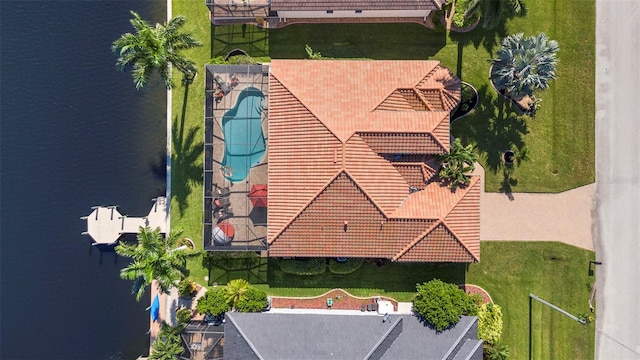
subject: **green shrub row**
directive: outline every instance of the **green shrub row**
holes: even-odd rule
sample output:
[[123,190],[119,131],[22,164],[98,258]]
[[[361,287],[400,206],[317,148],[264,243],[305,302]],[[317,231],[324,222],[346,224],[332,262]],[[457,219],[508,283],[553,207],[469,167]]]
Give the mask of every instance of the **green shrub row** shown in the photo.
[[208,252],[203,261],[203,265],[207,268],[211,268],[212,266],[216,266],[226,270],[240,270],[249,269],[255,266],[258,266],[260,262],[260,256],[254,252]]
[[349,258],[344,262],[339,262],[334,258],[329,259],[329,272],[336,274],[349,274],[354,272],[360,268],[364,262],[364,258]]
[[282,272],[290,274],[299,275],[318,275],[324,273],[326,270],[326,258],[310,258],[306,259],[280,259],[280,268]]

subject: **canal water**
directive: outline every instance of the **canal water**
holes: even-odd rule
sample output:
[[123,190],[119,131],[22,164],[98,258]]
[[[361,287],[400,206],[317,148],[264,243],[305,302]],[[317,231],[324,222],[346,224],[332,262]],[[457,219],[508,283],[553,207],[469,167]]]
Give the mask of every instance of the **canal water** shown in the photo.
[[164,153],[166,134],[166,96],[159,80],[154,79],[146,91],[137,92],[129,74],[116,71],[110,45],[121,33],[131,31],[129,10],[134,10],[153,23],[165,21],[166,1],[4,1],[0,2],[0,167],[0,219],[0,359],[133,359],[148,352],[149,298],[145,297],[138,303],[130,292],[132,283],[119,279],[119,270],[128,263],[111,252],[102,253],[91,246],[89,238],[80,234],[87,226],[79,217],[90,214],[92,205],[119,205],[125,215],[145,216],[152,205],[151,199],[165,193]]

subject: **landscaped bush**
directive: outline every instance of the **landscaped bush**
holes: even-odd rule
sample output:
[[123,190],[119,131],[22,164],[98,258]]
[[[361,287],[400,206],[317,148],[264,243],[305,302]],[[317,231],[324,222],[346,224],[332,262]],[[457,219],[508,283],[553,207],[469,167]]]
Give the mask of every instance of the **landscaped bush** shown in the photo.
[[237,55],[229,58],[227,61],[228,64],[246,64],[250,65],[257,64],[257,62],[251,57],[247,55]]
[[201,314],[209,314],[213,316],[217,316],[226,312],[229,311],[230,308],[227,302],[227,292],[225,288],[219,287],[215,287],[208,290],[203,297],[198,300],[196,307],[197,312]]
[[420,315],[429,323],[434,326],[438,332],[458,323],[461,315],[477,315],[477,306],[473,297],[470,296],[453,284],[445,283],[437,279],[417,285],[417,293],[414,299],[413,304],[414,310]]
[[249,269],[260,264],[260,256],[254,252],[210,252],[203,258],[203,266],[210,268],[214,266],[230,271],[235,270],[242,270]]
[[183,297],[191,297],[195,295],[196,291],[196,284],[192,281],[188,279],[182,279],[178,284],[178,291],[180,296]]
[[188,308],[183,308],[176,311],[176,318],[179,324],[183,325],[188,323],[192,318],[192,310]]
[[253,287],[249,287],[242,298],[236,306],[236,310],[240,312],[258,312],[264,309],[267,303],[267,295],[265,291]]
[[326,270],[326,258],[309,258],[307,259],[284,259],[280,260],[280,268],[282,272],[290,274],[301,275],[316,275],[324,273]]
[[334,258],[329,259],[329,272],[336,274],[348,274],[354,272],[360,268],[364,262],[364,258],[349,258],[344,262],[339,262]]
[[479,305],[478,312],[478,335],[484,342],[492,345],[497,344],[501,337],[503,325],[501,308],[501,306],[490,303]]

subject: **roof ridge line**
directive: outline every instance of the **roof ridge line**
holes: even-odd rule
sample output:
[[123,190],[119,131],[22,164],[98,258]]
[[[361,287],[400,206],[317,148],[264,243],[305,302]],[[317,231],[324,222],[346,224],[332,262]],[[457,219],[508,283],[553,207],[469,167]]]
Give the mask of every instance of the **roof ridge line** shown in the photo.
[[233,324],[237,331],[240,333],[242,337],[253,351],[256,356],[261,360],[264,360],[264,358],[260,353],[255,346],[237,323],[233,318],[233,316],[229,317],[227,315],[226,319],[230,320]]
[[[442,124],[445,120],[449,122],[449,114],[447,111],[447,115],[444,116],[434,127],[430,133],[432,136],[435,142],[440,146],[443,151],[446,151],[446,148],[442,142],[438,137],[434,135],[435,129]],[[451,128],[449,124],[449,129],[448,133],[450,137],[451,135]],[[446,111],[442,111],[440,112],[444,112]]]
[[416,86],[412,89],[414,92],[423,103],[429,110],[430,111],[435,111],[433,107],[431,105],[419,90]]
[[476,184],[479,180],[481,178],[477,175],[469,175],[471,178],[471,180],[468,186],[467,186],[463,189],[464,193],[460,197],[459,201],[455,202],[451,208],[447,211],[445,213],[442,217],[443,220],[446,219],[457,206],[460,202],[469,192]]
[[341,174],[347,170],[342,169],[330,179],[325,185],[321,187],[319,191],[315,193],[307,203],[298,211],[291,218],[280,230],[278,230],[269,244],[271,244],[276,241],[279,236],[283,233],[286,228],[292,224],[294,220],[300,216],[316,199],[322,192],[326,190],[328,186],[332,184],[337,178]]
[[406,254],[409,250],[419,243],[422,239],[437,227],[438,225],[443,223],[442,219],[437,219],[432,226],[428,227],[426,230],[413,240],[412,241],[412,242],[407,245],[397,254],[392,258],[392,261],[396,261],[401,257]]
[[382,214],[386,221],[389,217],[386,213],[371,196],[359,183],[347,169],[346,168],[342,170],[354,183],[359,190],[362,191],[367,198]]
[[442,219],[441,223],[453,236],[459,244],[461,244],[468,254],[470,254],[472,258],[476,260],[478,262],[479,260],[468,247],[460,238],[453,229],[451,229],[447,223]]
[[272,76],[279,84],[283,86],[286,91],[302,105],[316,120],[340,142],[345,142],[341,138],[324,123],[308,106],[305,102],[304,102],[290,90],[288,86],[275,75],[271,71],[269,76]]

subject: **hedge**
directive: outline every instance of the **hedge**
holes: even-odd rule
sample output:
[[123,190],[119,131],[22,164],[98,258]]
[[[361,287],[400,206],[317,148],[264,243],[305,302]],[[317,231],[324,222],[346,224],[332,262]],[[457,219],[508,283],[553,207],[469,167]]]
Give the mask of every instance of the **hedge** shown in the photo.
[[267,304],[267,296],[265,291],[258,289],[254,287],[247,288],[247,290],[236,306],[236,310],[240,312],[258,312],[263,310]]
[[282,272],[290,274],[301,275],[318,275],[324,273],[326,270],[326,258],[310,258],[306,259],[280,259],[280,268]]
[[213,316],[217,316],[226,312],[229,311],[230,308],[226,301],[227,293],[226,289],[222,287],[215,287],[210,289],[197,301],[196,309],[199,314],[209,314]]
[[359,269],[362,265],[365,259],[361,258],[349,258],[344,262],[339,262],[334,258],[329,259],[329,272],[336,274],[349,274]]
[[413,303],[414,310],[419,314],[439,332],[452,326],[458,323],[461,315],[477,315],[478,309],[475,299],[453,284],[449,284],[437,279],[421,284],[417,284],[417,293]]

